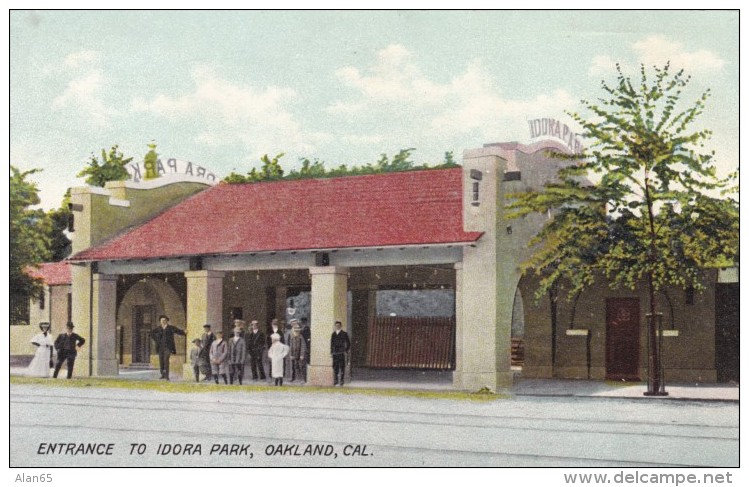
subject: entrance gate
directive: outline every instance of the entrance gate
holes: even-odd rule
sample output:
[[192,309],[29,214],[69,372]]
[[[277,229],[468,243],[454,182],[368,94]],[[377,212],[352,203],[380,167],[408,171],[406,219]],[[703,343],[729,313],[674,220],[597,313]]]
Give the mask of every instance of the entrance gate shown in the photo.
[[375,317],[370,320],[367,348],[366,366],[380,368],[402,368],[454,370],[455,366],[455,319],[451,317]]

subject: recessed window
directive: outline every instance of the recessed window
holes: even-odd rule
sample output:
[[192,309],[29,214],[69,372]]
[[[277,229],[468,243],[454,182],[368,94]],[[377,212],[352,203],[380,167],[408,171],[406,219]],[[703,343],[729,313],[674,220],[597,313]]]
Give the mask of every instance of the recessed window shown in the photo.
[[474,206],[478,206],[479,204],[479,183],[478,181],[474,181],[472,185],[472,205]]

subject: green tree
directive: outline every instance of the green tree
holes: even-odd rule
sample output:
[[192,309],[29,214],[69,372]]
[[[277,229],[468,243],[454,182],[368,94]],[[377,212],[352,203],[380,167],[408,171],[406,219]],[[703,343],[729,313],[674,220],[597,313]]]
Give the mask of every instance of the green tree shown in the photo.
[[114,145],[107,154],[105,149],[101,149],[101,162],[92,152],[88,164],[82,171],[78,173],[77,177],[86,177],[86,184],[93,186],[105,187],[105,182],[125,180],[129,178],[129,174],[125,168],[132,160],[132,157],[126,158],[118,149],[118,145]]
[[284,153],[276,155],[272,160],[266,153],[261,159],[262,165],[260,170],[253,168],[245,175],[232,171],[223,181],[229,183],[245,183],[262,181],[306,179],[311,178],[324,178],[416,170],[458,167],[454,160],[451,152],[445,152],[445,159],[442,164],[431,166],[425,164],[417,165],[410,159],[414,148],[400,150],[391,160],[386,153],[382,153],[377,162],[359,166],[348,166],[344,164],[331,168],[327,168],[324,161],[317,159],[313,161],[307,158],[300,158],[301,165],[300,169],[293,169],[286,175],[279,162]]
[[[703,288],[701,277],[706,267],[732,265],[738,261],[738,202],[729,196],[734,187],[735,175],[722,179],[717,177],[712,153],[703,149],[711,134],[709,130],[692,128],[704,109],[711,92],[706,91],[691,104],[683,102],[682,94],[691,80],[683,71],[672,73],[667,63],[663,68],[654,67],[652,75],[642,65],[639,80],[634,81],[617,67],[618,75],[615,85],[601,84],[606,96],[594,102],[582,100],[588,115],[570,114],[583,128],[582,135],[589,146],[585,153],[573,157],[578,161],[560,170],[560,181],[548,184],[542,190],[510,195],[510,217],[516,217],[535,212],[552,212],[553,216],[531,242],[536,246],[533,256],[524,264],[524,271],[533,270],[542,276],[536,297],[555,291],[563,282],[569,298],[592,283],[597,276],[605,276],[613,287],[623,286],[632,289],[639,283],[647,284],[649,317],[658,316],[658,293],[666,287]],[[657,394],[663,390],[662,369],[654,321],[648,318],[648,394]]]
[[50,261],[60,261],[70,255],[72,250],[72,242],[65,233],[68,227],[72,213],[69,207],[70,199],[70,189],[68,189],[64,196],[60,207],[47,212],[47,218],[49,219],[50,229],[48,237],[50,244]]
[[9,234],[10,274],[10,286],[11,294],[27,298],[39,293],[42,289],[42,283],[28,275],[27,270],[49,259],[49,221],[43,210],[31,208],[40,203],[37,184],[26,179],[41,170],[35,169],[23,172],[11,165],[10,182],[10,230]]

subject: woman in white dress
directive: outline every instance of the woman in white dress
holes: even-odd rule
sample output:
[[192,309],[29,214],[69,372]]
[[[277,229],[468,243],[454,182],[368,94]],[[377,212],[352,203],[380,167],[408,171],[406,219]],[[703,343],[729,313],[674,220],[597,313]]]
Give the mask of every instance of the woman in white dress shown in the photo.
[[37,334],[31,339],[31,343],[36,347],[36,352],[31,362],[26,371],[26,375],[36,377],[49,377],[53,362],[54,341],[50,332],[50,323],[42,322],[39,326],[42,333]]
[[271,335],[271,342],[272,344],[268,351],[268,356],[271,362],[271,376],[274,380],[276,386],[283,386],[283,364],[284,358],[289,354],[289,347],[286,345],[280,342],[280,335],[276,333]]

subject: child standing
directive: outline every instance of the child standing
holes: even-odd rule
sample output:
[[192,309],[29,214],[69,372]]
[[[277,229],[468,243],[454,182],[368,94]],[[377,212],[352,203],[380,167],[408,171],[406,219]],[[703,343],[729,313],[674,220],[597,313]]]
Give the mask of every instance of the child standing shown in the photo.
[[210,357],[212,372],[216,385],[219,383],[219,375],[223,378],[225,384],[228,384],[227,376],[228,368],[227,360],[228,356],[228,347],[226,342],[223,338],[223,331],[220,330],[216,332],[217,337],[211,346]]
[[195,380],[197,382],[199,382],[200,368],[200,356],[202,348],[201,345],[201,338],[195,338],[192,342],[194,345],[190,352],[190,362],[193,369]]
[[274,380],[276,386],[283,386],[283,375],[284,369],[283,364],[284,358],[289,354],[289,347],[286,345],[280,342],[280,335],[274,332],[271,336],[271,346],[268,351],[268,356],[271,362],[271,376]]

